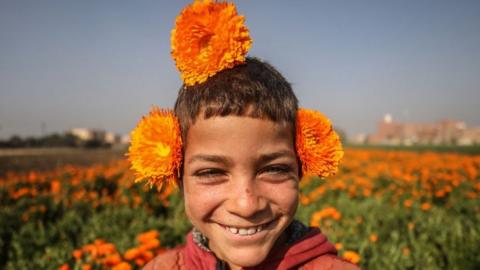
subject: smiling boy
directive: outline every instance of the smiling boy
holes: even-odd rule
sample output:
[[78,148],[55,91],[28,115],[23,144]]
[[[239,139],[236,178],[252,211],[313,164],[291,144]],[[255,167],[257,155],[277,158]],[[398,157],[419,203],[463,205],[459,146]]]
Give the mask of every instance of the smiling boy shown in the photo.
[[[179,18],[172,39],[173,54],[186,84],[181,88],[175,106],[174,115],[157,111],[150,118],[161,119],[158,125],[148,130],[139,127],[132,134],[132,145],[129,152],[133,168],[141,172],[139,176],[153,179],[151,183],[156,184],[167,179],[176,179],[184,196],[186,213],[194,228],[187,236],[186,244],[159,255],[146,265],[144,269],[305,269],[359,269],[355,266],[337,257],[335,248],[317,228],[310,228],[294,219],[299,197],[299,182],[302,174],[313,172],[321,176],[327,175],[324,171],[336,170],[341,153],[338,137],[333,131],[330,124],[317,114],[299,110],[297,99],[290,85],[278,71],[267,63],[255,58],[240,58],[228,53],[227,58],[240,59],[231,67],[221,67],[212,74],[194,76],[198,62],[192,67],[185,67],[177,57],[179,45],[175,41],[175,34],[182,31],[193,32],[200,46],[187,51],[197,50],[200,60],[208,58],[210,43],[214,43],[214,37],[203,30],[209,18],[201,18],[199,25],[186,30],[180,27],[184,24]],[[197,1],[182,12],[181,16],[190,18],[189,12],[201,16],[222,16],[226,11],[231,13],[232,4],[207,1]],[[238,33],[244,43],[238,46],[248,49],[249,43],[242,31],[233,31]],[[153,159],[141,160],[143,151],[151,151],[152,155],[158,155]],[[303,123],[299,118],[315,116],[311,123]],[[144,118],[138,126],[145,126],[149,118]],[[232,15],[234,21],[238,18],[235,11]],[[217,8],[220,15],[212,15]],[[316,137],[313,131],[323,135]],[[179,134],[168,135],[170,131]]]
[[254,58],[247,58],[245,64],[223,71],[201,84],[181,89],[174,110],[180,124],[181,135],[184,139],[183,150],[183,168],[179,183],[184,196],[186,213],[195,229],[187,238],[187,244],[160,255],[148,264],[144,269],[324,269],[357,269],[357,267],[337,257],[335,249],[317,229],[307,227],[293,219],[298,205],[300,170],[299,158],[295,147],[297,100],[288,82],[270,65]]

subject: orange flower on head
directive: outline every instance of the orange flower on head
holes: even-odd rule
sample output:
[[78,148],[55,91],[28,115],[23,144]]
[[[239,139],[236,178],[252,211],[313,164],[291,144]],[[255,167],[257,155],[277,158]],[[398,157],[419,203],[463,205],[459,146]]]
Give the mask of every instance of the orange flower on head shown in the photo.
[[296,149],[302,163],[302,171],[304,175],[317,175],[321,177],[327,177],[336,173],[338,168],[339,162],[342,158],[344,153],[342,147],[339,137],[334,130],[329,119],[319,112],[313,110],[299,109],[297,113],[296,130]]
[[136,181],[146,179],[150,186],[156,185],[160,189],[165,182],[178,180],[178,175],[182,159],[182,143],[179,125],[178,121],[171,111],[161,109],[154,107],[148,116],[144,116],[138,124],[136,128],[131,132],[131,144],[128,151],[128,158],[131,163],[131,167],[136,173]]
[[200,0],[193,3],[184,8],[180,14],[176,19],[175,28],[172,30],[171,37],[172,56],[176,63],[177,67],[181,73],[181,77],[186,85],[191,85],[204,82],[210,77],[222,70],[230,68],[245,61],[245,56],[252,43],[247,27],[244,24],[244,17],[238,15],[234,3],[218,2],[210,0]]

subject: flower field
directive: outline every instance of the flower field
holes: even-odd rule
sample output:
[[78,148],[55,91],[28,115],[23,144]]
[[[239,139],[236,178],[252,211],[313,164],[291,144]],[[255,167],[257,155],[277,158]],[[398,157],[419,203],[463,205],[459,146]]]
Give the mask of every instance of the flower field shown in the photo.
[[[451,153],[347,149],[338,175],[325,180],[310,178],[302,179],[300,201],[297,218],[313,226],[319,226],[336,246],[341,256],[358,264],[364,269],[480,269],[480,186],[480,156]],[[139,269],[157,254],[182,242],[190,226],[184,215],[182,201],[175,187],[167,186],[160,192],[135,183],[126,161],[113,161],[109,164],[86,167],[69,166],[45,172],[9,173],[0,178],[0,269]]]

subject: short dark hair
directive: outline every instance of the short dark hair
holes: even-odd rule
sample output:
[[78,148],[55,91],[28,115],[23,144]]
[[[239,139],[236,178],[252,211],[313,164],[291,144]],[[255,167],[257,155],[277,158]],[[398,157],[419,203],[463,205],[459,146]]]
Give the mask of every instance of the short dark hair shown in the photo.
[[265,118],[275,122],[286,122],[295,127],[296,114],[298,107],[298,101],[288,81],[271,65],[256,58],[247,57],[246,62],[231,69],[224,70],[209,78],[206,82],[190,86],[182,86],[176,101],[174,110],[179,121],[184,143],[189,128],[202,112],[205,119],[215,116],[226,116],[230,115],[245,116],[257,118]]

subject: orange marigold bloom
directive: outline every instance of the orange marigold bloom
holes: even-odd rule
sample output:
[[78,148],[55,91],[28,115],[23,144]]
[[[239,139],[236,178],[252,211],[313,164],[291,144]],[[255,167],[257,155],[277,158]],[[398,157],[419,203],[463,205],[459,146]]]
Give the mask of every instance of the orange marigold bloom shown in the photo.
[[413,230],[415,228],[415,224],[413,222],[409,222],[407,225],[407,226],[409,230]]
[[159,247],[160,245],[160,241],[157,239],[152,239],[148,241],[149,242],[144,243],[141,245],[142,249],[147,250],[153,249]]
[[72,254],[72,255],[75,259],[76,260],[80,260],[83,254],[82,250],[81,249],[77,249],[73,251]]
[[137,237],[137,241],[140,243],[144,244],[149,242],[150,240],[157,239],[159,235],[158,231],[154,230],[150,230],[150,231],[145,232],[138,235]]
[[124,258],[127,260],[132,260],[136,258],[141,255],[141,250],[137,248],[132,248],[128,250],[124,253]]
[[480,183],[476,183],[474,186],[474,187],[476,190],[480,191]]
[[116,248],[114,244],[110,243],[102,243],[97,246],[98,254],[102,256],[107,255],[114,254],[112,253],[116,252]]
[[181,73],[181,77],[186,85],[192,85],[206,81],[207,79],[222,70],[231,68],[245,61],[245,56],[252,44],[248,29],[244,24],[244,17],[237,14],[236,6],[232,3],[220,2],[209,0],[196,1],[184,8],[176,19],[175,28],[172,30],[171,37],[172,56],[176,63],[177,67]]
[[369,238],[371,242],[377,242],[378,238],[378,236],[376,234],[372,233]]
[[106,257],[103,261],[103,264],[106,266],[114,266],[120,264],[122,262],[122,258],[121,258],[120,254],[116,253],[111,255],[110,255]]
[[141,267],[145,265],[146,264],[146,260],[143,258],[137,258],[136,260],[135,258],[135,263],[136,265]]
[[405,207],[409,208],[413,205],[413,201],[410,199],[408,199],[403,202],[403,203]]
[[55,180],[51,182],[51,192],[56,194],[57,192],[58,194],[61,190],[61,182],[57,180]]
[[114,270],[131,270],[132,268],[132,267],[129,263],[125,262],[122,262],[118,264],[111,269]]
[[179,125],[178,121],[171,111],[167,110],[162,110],[154,106],[148,116],[144,116],[133,131],[131,133],[131,143],[128,153],[128,158],[131,163],[131,167],[136,173],[136,181],[140,181],[146,179],[150,186],[156,185],[160,189],[164,183],[177,180],[182,159],[182,143]]
[[303,109],[299,109],[297,113],[296,130],[296,149],[302,163],[302,171],[304,175],[317,175],[320,177],[327,177],[336,173],[338,168],[339,162],[342,158],[344,153],[342,147],[339,137],[334,130],[329,119],[319,112],[313,110]]
[[343,258],[344,258],[349,261],[355,264],[358,264],[360,261],[360,255],[357,253],[353,251],[345,251],[343,254]]
[[310,226],[315,227],[319,227],[320,225],[320,221],[327,218],[331,218],[337,221],[341,219],[341,214],[336,208],[332,207],[327,207],[319,211],[314,212],[311,217]]
[[421,206],[421,210],[426,211],[428,211],[431,207],[431,205],[427,202],[423,203]]
[[70,270],[70,266],[68,264],[64,264],[60,266],[59,269],[60,270]]

